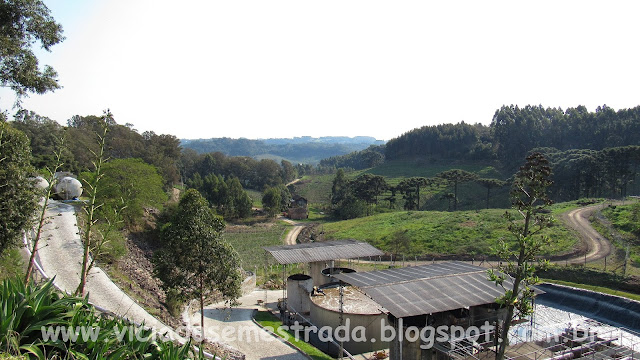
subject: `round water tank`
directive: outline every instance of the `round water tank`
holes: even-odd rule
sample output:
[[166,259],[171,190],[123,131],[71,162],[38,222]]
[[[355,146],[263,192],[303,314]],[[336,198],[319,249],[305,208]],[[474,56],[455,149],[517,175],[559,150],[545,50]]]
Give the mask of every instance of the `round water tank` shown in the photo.
[[41,176],[36,176],[38,177],[33,178],[34,182],[34,186],[39,190],[45,191],[49,186],[49,182],[46,179]]
[[57,181],[55,188],[56,194],[60,199],[65,200],[71,200],[75,198],[79,198],[82,193],[82,185],[79,180],[72,177],[65,177]]
[[287,278],[287,305],[290,311],[302,314],[310,313],[310,294],[313,288],[313,280],[310,276],[303,274],[293,274]]
[[334,275],[342,273],[353,273],[357,271],[355,270],[350,268],[338,267],[330,267],[322,270],[322,274],[325,278],[325,283],[337,282],[338,280],[332,277]]

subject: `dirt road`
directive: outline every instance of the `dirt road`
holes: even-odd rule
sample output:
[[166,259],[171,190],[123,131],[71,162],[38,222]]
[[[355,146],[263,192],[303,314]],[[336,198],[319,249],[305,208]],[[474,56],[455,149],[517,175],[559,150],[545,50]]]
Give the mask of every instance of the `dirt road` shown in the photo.
[[561,215],[561,217],[565,224],[577,232],[581,240],[586,247],[587,251],[586,257],[582,255],[565,261],[569,263],[580,263],[596,261],[605,257],[611,253],[611,245],[608,239],[601,236],[591,225],[589,219],[594,212],[602,208],[605,205],[595,205],[572,210]]
[[297,238],[300,233],[305,226],[305,224],[298,223],[290,219],[284,218],[285,217],[280,217],[280,219],[289,224],[293,225],[293,228],[289,231],[285,237],[284,241],[284,245],[295,245],[297,242]]

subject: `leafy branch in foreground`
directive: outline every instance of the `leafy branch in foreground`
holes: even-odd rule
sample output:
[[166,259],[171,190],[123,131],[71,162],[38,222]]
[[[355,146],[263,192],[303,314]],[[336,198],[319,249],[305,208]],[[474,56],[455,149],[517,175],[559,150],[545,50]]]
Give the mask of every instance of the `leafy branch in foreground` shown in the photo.
[[[505,217],[509,223],[508,228],[517,241],[515,247],[510,247],[502,238],[496,250],[497,255],[504,260],[496,271],[488,270],[489,279],[505,289],[505,294],[495,301],[505,307],[507,311],[503,327],[501,331],[497,360],[503,360],[508,341],[508,334],[512,321],[532,314],[533,310],[532,302],[534,295],[532,287],[539,281],[535,274],[536,268],[534,262],[539,262],[542,267],[546,266],[547,261],[538,261],[537,256],[550,242],[549,238],[541,235],[540,232],[551,225],[553,218],[543,210],[552,203],[545,190],[553,183],[550,179],[551,169],[543,155],[539,153],[533,153],[526,158],[526,162],[517,173],[510,193],[512,206],[516,213],[506,212]],[[508,285],[507,275],[513,276],[512,286]]]

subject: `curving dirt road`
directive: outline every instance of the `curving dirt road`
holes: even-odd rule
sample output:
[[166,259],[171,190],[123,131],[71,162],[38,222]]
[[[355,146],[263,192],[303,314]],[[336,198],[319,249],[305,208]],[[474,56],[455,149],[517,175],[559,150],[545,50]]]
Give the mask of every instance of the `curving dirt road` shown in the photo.
[[602,237],[591,225],[589,219],[594,212],[599,210],[605,206],[601,204],[575,209],[562,214],[561,217],[565,224],[577,232],[581,240],[586,247],[587,251],[586,257],[583,255],[566,260],[569,263],[580,263],[597,261],[611,254],[611,244],[608,239]]
[[295,245],[297,242],[297,238],[300,233],[302,230],[306,225],[293,221],[293,220],[282,217],[280,217],[280,219],[289,224],[293,225],[293,227],[287,234],[284,239],[284,245]]

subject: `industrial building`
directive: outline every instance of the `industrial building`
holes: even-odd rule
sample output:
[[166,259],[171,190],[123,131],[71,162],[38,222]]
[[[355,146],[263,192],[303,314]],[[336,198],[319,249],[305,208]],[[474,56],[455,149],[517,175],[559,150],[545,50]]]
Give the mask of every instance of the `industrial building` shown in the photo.
[[[327,341],[317,334],[308,340],[314,345],[334,357],[343,350],[347,358],[381,349],[389,349],[389,358],[407,360],[471,360],[494,359],[497,346],[496,329],[500,329],[507,313],[494,300],[504,294],[505,289],[488,280],[486,269],[466,263],[454,261],[400,268],[358,272],[351,268],[335,266],[338,259],[377,258],[383,253],[371,245],[353,240],[343,240],[270,247],[264,248],[281,264],[303,263],[308,265],[306,273],[293,274],[286,278],[286,296],[283,292],[283,320],[298,321],[308,327],[337,329],[347,324],[349,328],[361,327],[365,340]],[[506,358],[526,360],[542,359],[565,360],[581,358],[633,360],[637,358],[638,340],[624,340],[622,335],[608,336],[569,326],[560,333],[551,334],[537,328],[532,317],[527,331],[529,339],[519,339],[507,348]],[[423,331],[452,326],[465,330],[483,329],[484,333],[477,333],[478,337],[463,336],[453,340],[426,339],[416,334]],[[389,339],[381,338],[381,334],[390,329],[397,335]],[[574,330],[589,335],[582,340],[571,335]],[[513,284],[507,279],[503,285],[508,289]],[[535,293],[539,295],[545,292],[534,288]],[[535,337],[535,333],[543,333],[544,337]],[[416,329],[413,336],[406,336]]]
[[[286,279],[286,311],[310,326],[335,328],[347,322],[350,327],[361,326],[366,329],[364,337],[375,341],[348,341],[341,344],[348,353],[356,354],[389,348],[394,359],[434,359],[438,348],[422,349],[423,342],[406,340],[393,342],[382,341],[380,336],[384,327],[451,325],[471,326],[489,321],[495,322],[503,315],[494,300],[505,291],[486,279],[486,269],[460,262],[451,262],[366,272],[357,272],[353,269],[335,266],[335,260],[374,257],[382,255],[380,251],[369,244],[352,240],[335,241],[268,247],[264,248],[281,264],[308,263],[308,274],[293,274]],[[330,353],[335,353],[336,344],[313,344]],[[439,350],[446,355],[447,349],[440,345]]]

